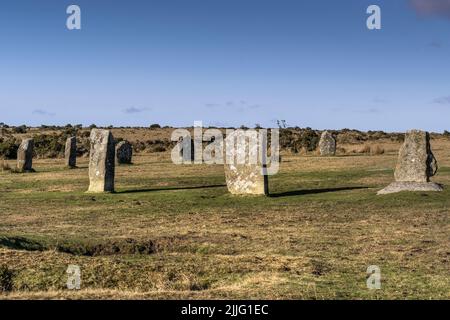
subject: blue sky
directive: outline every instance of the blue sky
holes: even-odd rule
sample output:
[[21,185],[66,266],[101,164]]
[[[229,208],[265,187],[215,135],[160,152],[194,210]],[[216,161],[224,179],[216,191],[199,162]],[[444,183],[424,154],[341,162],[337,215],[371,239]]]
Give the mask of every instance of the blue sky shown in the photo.
[[[195,120],[202,120],[205,125],[253,125],[274,126],[276,119],[286,120],[288,125],[324,129],[354,128],[364,130],[404,131],[412,127],[439,132],[450,127],[450,0],[326,0],[139,0],[119,1],[95,0],[16,0],[1,3],[0,9],[0,122],[31,125],[50,124],[147,125],[157,123],[178,126],[191,126]],[[373,3],[382,8],[382,30],[369,31],[366,26],[366,9]],[[66,27],[66,8],[71,4],[80,5],[82,13],[82,29],[70,31]]]

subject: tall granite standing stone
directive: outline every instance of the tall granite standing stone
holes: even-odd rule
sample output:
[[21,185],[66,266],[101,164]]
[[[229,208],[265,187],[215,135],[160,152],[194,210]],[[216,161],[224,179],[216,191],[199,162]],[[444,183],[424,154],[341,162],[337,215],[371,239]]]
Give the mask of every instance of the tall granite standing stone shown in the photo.
[[187,164],[193,163],[195,160],[195,146],[194,139],[192,139],[190,135],[185,135],[187,136],[180,137],[176,146],[177,150],[179,154],[179,158],[182,163]]
[[70,137],[66,140],[65,151],[65,162],[67,167],[72,168],[76,168],[77,152],[77,144],[76,137]]
[[23,139],[18,149],[17,154],[17,169],[22,172],[30,172],[34,171],[32,167],[32,163],[34,144],[34,140],[32,139]]
[[98,193],[103,192],[114,192],[115,162],[115,141],[113,136],[109,130],[93,129],[90,136],[90,155],[89,172],[90,184],[88,192]]
[[132,162],[132,157],[133,153],[132,146],[128,141],[120,141],[116,146],[116,163],[119,164],[131,164]]
[[328,131],[324,131],[321,136],[319,143],[319,151],[321,156],[334,156],[336,153],[336,141],[332,134]]
[[226,137],[226,151],[224,168],[227,187],[230,193],[236,195],[268,195],[268,177],[265,173],[265,166],[257,159],[259,150],[256,141],[258,141],[258,135],[251,137],[246,136],[245,132],[238,130],[232,135]]
[[438,169],[436,160],[431,150],[429,133],[416,130],[412,130],[406,133],[406,134],[404,143],[400,150],[397,165],[395,171],[395,181],[402,182],[430,182],[430,177],[434,176]]
[[391,183],[389,186],[378,192],[378,194],[385,194],[406,191],[441,191],[444,189],[439,184],[430,182],[430,178],[435,175],[438,169],[437,162],[431,150],[430,137],[428,132],[416,130],[411,130],[406,133],[405,140],[400,150],[395,173],[395,182]]

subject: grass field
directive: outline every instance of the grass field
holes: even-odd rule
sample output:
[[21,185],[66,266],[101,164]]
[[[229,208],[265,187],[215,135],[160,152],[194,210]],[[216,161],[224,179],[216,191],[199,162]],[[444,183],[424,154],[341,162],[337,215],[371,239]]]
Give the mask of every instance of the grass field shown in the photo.
[[[443,193],[403,193],[376,197],[376,191],[391,183],[397,156],[395,151],[376,156],[350,155],[325,158],[284,154],[280,174],[269,178],[270,197],[242,197],[229,195],[225,186],[223,167],[202,165],[177,166],[171,163],[169,153],[137,154],[132,166],[121,166],[116,169],[116,194],[93,195],[85,193],[88,186],[87,159],[78,159],[80,168],[71,170],[64,169],[63,160],[35,160],[34,165],[36,172],[29,174],[0,173],[0,280],[0,298],[93,298],[210,299],[214,298],[311,299],[450,299],[450,140],[432,141],[440,169],[434,181],[448,186]],[[66,290],[68,264],[80,265],[82,278],[81,291]],[[374,264],[381,268],[382,287],[379,291],[366,288],[366,268]]]

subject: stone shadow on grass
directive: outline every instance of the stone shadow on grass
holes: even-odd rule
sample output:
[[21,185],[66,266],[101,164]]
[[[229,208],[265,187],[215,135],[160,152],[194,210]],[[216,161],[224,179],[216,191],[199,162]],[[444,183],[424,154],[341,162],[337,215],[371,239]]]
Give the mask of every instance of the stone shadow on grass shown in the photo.
[[216,185],[198,186],[175,187],[160,188],[144,189],[131,190],[117,191],[116,194],[120,194],[139,193],[155,192],[160,191],[166,191],[187,190],[203,189],[214,188],[219,188],[226,187],[225,183],[220,185]]
[[333,188],[313,189],[309,189],[290,191],[270,194],[269,197],[277,198],[282,197],[296,196],[312,194],[316,194],[333,192],[344,191],[356,190],[365,189],[369,189],[369,187],[364,187],[358,186],[360,187],[341,187]]

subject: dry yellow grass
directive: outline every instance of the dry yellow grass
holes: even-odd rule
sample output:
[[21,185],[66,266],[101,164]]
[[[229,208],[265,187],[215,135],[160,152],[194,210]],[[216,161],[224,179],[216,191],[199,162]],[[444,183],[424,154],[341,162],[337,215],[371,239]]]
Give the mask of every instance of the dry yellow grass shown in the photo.
[[[376,197],[376,191],[392,181],[397,152],[388,151],[381,155],[350,154],[329,158],[284,154],[280,174],[270,178],[271,197],[235,197],[228,194],[225,187],[222,167],[200,165],[178,166],[171,164],[169,153],[136,155],[133,166],[117,167],[117,194],[87,195],[87,159],[79,159],[79,169],[66,170],[62,160],[35,160],[36,174],[0,173],[0,265],[5,265],[12,274],[12,291],[3,293],[0,297],[8,299],[85,299],[164,299],[261,298],[280,299],[449,298],[450,286],[448,280],[450,246],[449,233],[450,191],[448,187],[443,193],[416,193]],[[158,250],[150,254],[81,255],[75,250],[92,245],[104,245],[121,239],[132,239],[143,242],[152,241]],[[440,170],[434,181],[450,186],[450,142],[443,139],[433,141],[433,149],[440,165]],[[82,271],[82,291],[65,290],[66,269],[69,264],[78,264]],[[382,272],[382,290],[372,291],[366,288],[366,267],[379,264]],[[400,144],[376,142],[386,150],[397,150]],[[61,251],[61,244],[70,250],[69,254]],[[39,250],[30,251],[37,246],[43,246]]]

